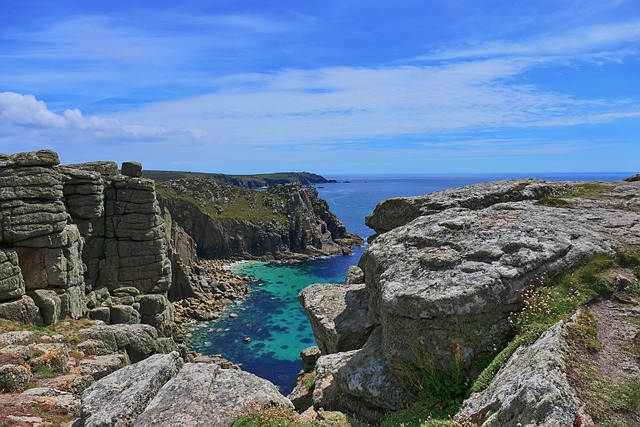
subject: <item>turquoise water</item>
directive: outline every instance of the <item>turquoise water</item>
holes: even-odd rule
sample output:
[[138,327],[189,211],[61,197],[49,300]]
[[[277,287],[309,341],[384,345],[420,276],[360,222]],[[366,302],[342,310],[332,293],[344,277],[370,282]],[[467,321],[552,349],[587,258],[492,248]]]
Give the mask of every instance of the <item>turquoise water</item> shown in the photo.
[[[315,344],[309,323],[296,297],[303,288],[314,283],[342,283],[349,266],[357,263],[364,248],[357,248],[351,256],[325,257],[309,261],[289,262],[260,262],[250,261],[233,264],[232,269],[239,274],[255,278],[250,292],[245,299],[229,306],[220,320],[196,324],[187,340],[189,347],[204,354],[218,354],[242,366],[246,370],[269,380],[278,386],[286,395],[301,368],[299,350]],[[371,212],[379,201],[392,197],[420,195],[439,190],[492,180],[518,177],[514,175],[400,176],[326,176],[340,182],[318,186],[319,195],[328,201],[332,210],[350,231],[365,237],[374,233],[364,225],[364,217]],[[525,175],[554,180],[596,180],[611,181],[628,177],[631,173],[611,174],[531,174]]]
[[242,365],[243,369],[268,379],[278,386],[283,393],[288,393],[295,378],[301,367],[299,354],[301,349],[315,344],[309,322],[297,298],[299,291],[314,283],[342,283],[349,266],[357,263],[363,248],[359,248],[350,256],[325,257],[311,261],[274,262],[247,261],[231,265],[232,270],[240,275],[256,278],[251,287],[251,291],[243,301],[238,301],[227,307],[223,316],[215,322],[205,322],[195,325],[188,340],[189,347],[204,354],[222,354],[225,358]]

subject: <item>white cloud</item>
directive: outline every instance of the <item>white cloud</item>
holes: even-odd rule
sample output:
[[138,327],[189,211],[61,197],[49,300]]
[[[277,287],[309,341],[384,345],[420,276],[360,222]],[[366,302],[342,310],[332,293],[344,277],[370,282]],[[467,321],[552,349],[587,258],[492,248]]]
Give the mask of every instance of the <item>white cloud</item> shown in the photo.
[[626,100],[577,99],[567,95],[544,91],[532,85],[508,83],[509,79],[536,65],[527,60],[518,61],[498,59],[455,63],[443,66],[410,66],[378,68],[331,67],[312,70],[290,70],[269,74],[236,75],[213,81],[218,90],[211,94],[178,101],[161,103],[118,115],[124,121],[146,125],[160,122],[170,127],[198,127],[206,130],[220,142],[246,146],[362,140],[388,138],[390,142],[409,136],[413,137],[478,129],[521,128],[535,126],[558,126],[612,121],[626,117],[635,117],[640,111],[639,102]]
[[53,113],[43,101],[39,101],[32,95],[26,95],[10,92],[1,92],[0,97],[0,143],[7,145],[19,143],[28,144],[35,144],[58,139],[57,144],[92,143],[99,144],[106,139],[109,143],[119,142],[145,142],[164,140],[170,140],[176,142],[192,142],[206,137],[206,132],[196,129],[173,129],[156,126],[134,126],[121,123],[118,119],[93,116],[85,116],[77,109],[67,110],[60,114]]

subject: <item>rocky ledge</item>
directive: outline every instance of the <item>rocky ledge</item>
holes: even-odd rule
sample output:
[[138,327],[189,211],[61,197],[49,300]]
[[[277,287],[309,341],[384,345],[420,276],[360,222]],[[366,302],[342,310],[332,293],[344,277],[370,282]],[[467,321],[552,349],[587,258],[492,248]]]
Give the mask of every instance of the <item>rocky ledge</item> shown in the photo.
[[[363,287],[314,286],[303,291],[300,296],[324,355],[319,358],[314,404],[316,408],[344,410],[374,422],[417,401],[404,380],[420,350],[442,369],[460,369],[462,375],[475,378],[482,367],[479,362],[505,345],[514,336],[508,315],[521,309],[525,292],[598,256],[615,257],[617,253],[640,244],[640,182],[633,180],[610,183],[564,183],[526,179],[493,182],[439,192],[420,197],[393,199],[381,203],[366,221],[378,233],[358,263],[364,274]],[[498,409],[470,403],[465,409],[491,412]],[[574,420],[578,415],[574,404],[564,416]],[[507,404],[504,395],[490,405]],[[540,411],[554,411],[553,405],[543,407]],[[472,414],[474,420],[484,420],[483,416]],[[511,425],[497,422],[485,425]]]

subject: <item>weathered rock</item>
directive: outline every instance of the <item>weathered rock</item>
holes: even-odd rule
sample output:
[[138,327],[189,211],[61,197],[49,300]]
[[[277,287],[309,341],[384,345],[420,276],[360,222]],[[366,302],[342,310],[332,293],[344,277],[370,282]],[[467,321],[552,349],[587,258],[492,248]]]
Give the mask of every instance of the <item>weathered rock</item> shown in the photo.
[[493,346],[505,344],[511,332],[507,317],[509,313],[521,308],[522,291],[538,284],[541,277],[552,277],[597,255],[612,255],[627,244],[640,244],[640,215],[632,211],[592,206],[587,209],[573,209],[550,207],[527,201],[500,204],[479,210],[452,208],[443,212],[419,217],[405,226],[399,227],[378,237],[361,258],[360,265],[365,272],[369,319],[383,327],[385,357],[395,364],[407,362],[410,357],[409,343],[425,344],[437,342],[439,346],[432,346],[434,354],[443,364],[450,360],[457,345],[461,346],[462,366],[465,372],[474,372],[474,362],[479,355],[491,353]]
[[515,180],[496,181],[440,191],[423,196],[394,198],[380,202],[372,213],[365,220],[366,225],[379,233],[383,233],[408,223],[421,216],[428,215],[454,208],[464,208],[474,210],[483,209],[504,202],[511,202],[523,200],[535,200],[548,196],[564,188],[566,185],[557,182],[534,179],[519,179]]
[[[205,364],[185,364],[181,371],[172,379],[166,383],[133,425],[137,427],[168,426],[190,426],[229,427],[240,413],[251,406],[268,405],[280,405],[293,407],[290,401],[280,394],[275,386],[267,381],[247,372],[234,370],[225,370],[215,365]],[[207,390],[207,393],[193,393],[192,390]]]
[[77,169],[82,170],[96,172],[103,176],[110,178],[116,176],[119,172],[117,163],[112,161],[94,161],[90,162],[75,164],[68,164],[63,166],[66,168]]
[[151,325],[160,331],[163,336],[172,336],[172,330],[175,326],[174,319],[174,308],[165,295],[155,294],[149,294],[141,297],[139,301],[140,305],[139,311],[141,316],[140,322]]
[[519,348],[497,374],[485,390],[474,394],[463,403],[458,416],[484,427],[510,425],[517,422],[524,426],[573,426],[581,405],[568,382],[565,374],[567,346],[566,341],[567,325],[561,322],[552,327],[532,345]]
[[40,367],[46,367],[54,372],[63,372],[68,369],[69,357],[69,349],[65,343],[39,343],[34,345],[30,346],[32,353],[37,356],[32,358],[29,362],[34,369]]
[[6,319],[22,323],[31,323],[37,325],[42,325],[43,321],[38,308],[29,296],[24,295],[20,299],[13,301],[5,301],[0,304],[0,318]]
[[60,163],[58,155],[56,152],[49,150],[41,150],[33,152],[22,152],[7,156],[3,154],[0,160],[0,167],[23,166],[54,166]]
[[98,380],[116,371],[126,365],[127,359],[125,355],[121,354],[106,354],[80,360],[78,366],[78,370],[85,375],[90,375],[94,380]]
[[84,317],[87,311],[84,301],[84,286],[73,286],[65,289],[63,294],[61,296],[61,318],[65,318],[78,319]]
[[33,300],[36,305],[39,308],[45,325],[53,325],[57,323],[61,316],[61,300],[56,292],[52,290],[38,289],[37,290],[30,292],[29,295]]
[[67,167],[61,169],[63,173],[63,183],[64,201],[70,214],[74,219],[87,220],[100,218],[104,213],[105,187],[105,181],[100,173]]
[[113,373],[91,385],[82,395],[82,420],[85,427],[101,426],[130,426],[160,389],[169,379],[176,375],[182,366],[183,362],[176,352],[165,355],[155,355],[133,365],[128,366]]
[[309,318],[317,344],[323,354],[327,354],[358,349],[363,346],[374,326],[367,318],[367,304],[364,284],[345,286],[333,284],[316,284],[308,287],[301,291],[298,297]]
[[90,310],[89,313],[89,318],[93,320],[99,320],[104,322],[107,324],[111,323],[110,318],[110,313],[111,311],[109,306],[104,306],[106,307],[98,307]]
[[110,307],[110,320],[112,324],[136,324],[140,322],[140,314],[132,306],[124,305],[114,305]]
[[82,249],[84,244],[76,225],[68,224],[60,232],[50,233],[44,238],[33,239],[23,242],[29,246],[16,247],[20,265],[27,289],[34,289],[50,287],[61,288],[66,288],[74,286],[82,286],[84,282],[84,267],[81,260]]
[[[313,390],[315,383],[315,373],[311,374],[302,372],[304,373],[299,374],[294,383],[293,389],[287,397],[295,407],[296,412],[302,413],[313,406]],[[310,383],[311,379],[314,382]]]
[[87,356],[101,356],[111,354],[115,351],[111,348],[108,344],[103,341],[98,340],[94,339],[88,339],[77,344],[76,350]]
[[157,331],[149,325],[141,324],[118,324],[116,325],[107,325],[95,326],[81,331],[87,338],[103,342],[112,352],[126,351],[131,361],[134,363],[144,359],[157,352],[157,342],[158,338]]
[[341,395],[339,403],[341,410],[358,414],[372,422],[377,422],[390,412],[407,407],[415,401],[415,397],[407,391],[391,369],[383,354],[382,328],[377,328],[371,335],[364,347],[350,358],[334,375],[337,387]]
[[[422,197],[386,202],[378,206],[368,221],[380,233],[362,256],[359,265],[364,272],[368,320],[381,326],[354,358],[358,363],[346,362],[336,373],[337,393],[326,392],[324,400],[336,406],[361,413],[364,418],[374,419],[381,413],[401,407],[407,403],[397,379],[415,362],[412,348],[427,348],[436,363],[451,367],[456,351],[460,351],[462,373],[471,376],[478,374],[478,356],[492,353],[494,347],[504,345],[511,336],[508,314],[521,308],[523,292],[598,255],[612,256],[627,246],[640,244],[639,183],[629,182],[610,184],[607,192],[590,198],[573,198],[562,203],[553,203],[554,199],[535,201],[575,185],[528,180],[489,183],[445,191]],[[311,320],[325,315],[326,307],[316,303],[310,314]],[[376,382],[381,376],[386,378],[384,385]],[[317,298],[321,300],[322,288],[317,288]]]
[[330,410],[341,408],[339,402],[341,394],[336,392],[336,385],[334,377],[339,370],[344,367],[351,358],[361,350],[354,350],[352,351],[324,355],[319,358],[316,365],[316,376],[315,385],[313,393],[313,400],[315,409],[324,408]]
[[4,365],[0,365],[0,392],[4,393],[26,388],[27,385],[31,378],[31,371],[28,366],[9,364]]
[[321,352],[318,346],[312,346],[304,349],[300,351],[300,355],[304,372],[310,372],[314,369],[318,359],[321,355]]
[[67,415],[67,414],[80,415],[80,399],[71,393],[66,392],[59,390],[46,387],[41,387],[37,388],[29,389],[21,393],[21,397],[25,397],[32,401],[44,406],[57,413]]
[[348,285],[361,284],[365,283],[364,278],[364,273],[360,267],[356,266],[349,266],[349,268],[345,280],[344,285]]
[[22,274],[18,261],[18,257],[15,251],[10,249],[0,249],[0,301],[20,298],[25,292],[25,286]]
[[27,345],[32,344],[36,342],[35,337],[35,333],[31,331],[13,331],[0,334],[0,347],[11,345]]
[[138,162],[123,162],[122,165],[122,174],[126,176],[135,177],[142,177],[142,164]]

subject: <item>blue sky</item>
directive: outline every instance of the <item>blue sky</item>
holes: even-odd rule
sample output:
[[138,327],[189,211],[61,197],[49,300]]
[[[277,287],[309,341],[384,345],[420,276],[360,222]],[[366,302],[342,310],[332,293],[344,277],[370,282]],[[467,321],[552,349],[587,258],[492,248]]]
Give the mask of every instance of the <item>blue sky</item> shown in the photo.
[[638,172],[640,156],[640,4],[639,0],[540,0],[536,1],[408,0],[238,1],[234,0],[160,1],[0,0],[0,152],[9,153],[45,148],[58,151],[64,164],[92,160],[141,161],[145,168],[240,173],[305,170],[321,173],[578,172]]

